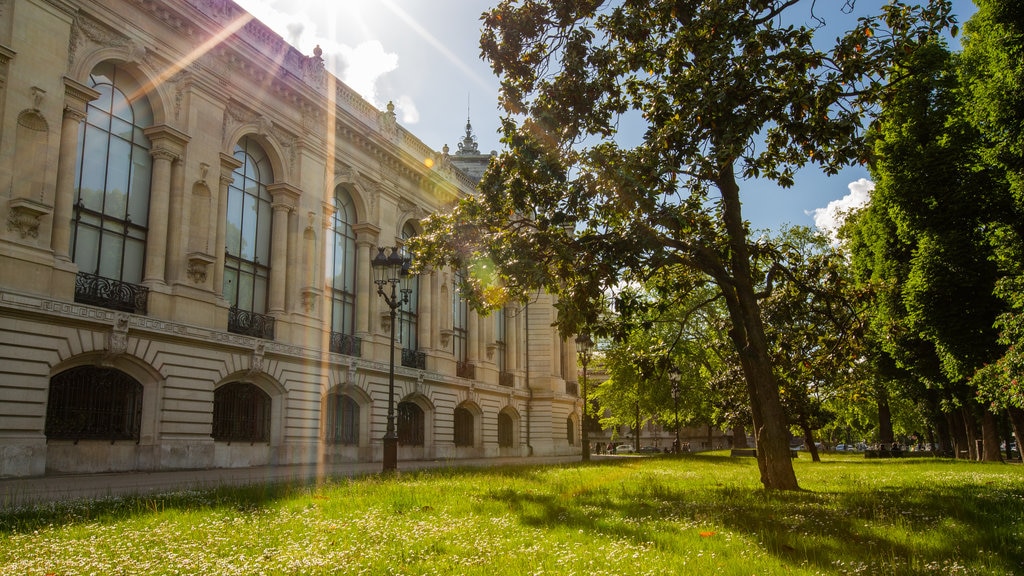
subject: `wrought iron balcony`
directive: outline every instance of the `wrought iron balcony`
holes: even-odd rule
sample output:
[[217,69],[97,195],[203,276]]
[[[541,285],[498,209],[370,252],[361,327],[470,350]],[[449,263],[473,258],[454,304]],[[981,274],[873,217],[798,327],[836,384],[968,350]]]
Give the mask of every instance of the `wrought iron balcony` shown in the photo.
[[475,365],[467,361],[461,361],[456,363],[456,376],[458,377],[470,379],[475,379]]
[[572,381],[566,381],[566,394],[572,395],[577,397],[579,394],[578,382]]
[[361,338],[347,334],[335,332],[330,332],[329,349],[332,352],[357,357],[361,357]]
[[236,307],[229,308],[228,331],[230,332],[264,339],[273,340],[275,333],[275,318],[267,315],[240,309]]
[[402,348],[401,366],[423,370],[426,370],[426,353],[421,351]]
[[147,313],[148,297],[148,288],[143,286],[103,277],[93,274],[79,272],[76,277],[75,294],[75,301],[83,304],[92,305],[115,310],[143,315]]
[[515,382],[514,374],[511,372],[503,371],[499,373],[499,385],[507,387],[514,387],[514,380]]

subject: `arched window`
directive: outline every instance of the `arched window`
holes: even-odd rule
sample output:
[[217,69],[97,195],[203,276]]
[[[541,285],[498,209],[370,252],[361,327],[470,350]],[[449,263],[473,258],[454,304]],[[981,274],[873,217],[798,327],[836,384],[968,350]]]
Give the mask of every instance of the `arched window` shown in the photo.
[[226,250],[223,295],[232,308],[248,312],[262,314],[266,313],[270,267],[272,208],[272,199],[266,185],[273,183],[273,174],[269,159],[262,147],[252,139],[244,136],[235,147],[234,158],[242,162],[241,166],[234,170],[232,183],[228,187]]
[[498,443],[500,447],[512,447],[514,442],[514,422],[512,417],[508,414],[504,412],[499,413],[497,422],[498,426]]
[[332,394],[328,397],[327,410],[328,419],[326,439],[328,443],[346,445],[359,445],[359,417],[360,411],[358,403],[348,395],[342,394]]
[[[418,347],[417,331],[418,321],[419,286],[419,276],[412,276],[405,285],[410,290],[408,302],[397,310],[398,328],[398,339],[402,346],[402,365],[417,368],[426,368],[415,363]],[[402,227],[401,236],[404,242],[417,234],[411,223],[407,223]]]
[[119,370],[92,366],[79,366],[60,373],[51,378],[46,411],[45,434],[48,439],[82,440],[86,439],[117,440],[140,440],[143,386],[137,380]]
[[400,445],[415,446],[422,446],[425,442],[425,419],[423,410],[417,405],[411,402],[400,402],[397,407],[397,427],[398,441]]
[[456,446],[468,446],[470,447],[474,445],[474,418],[472,412],[465,408],[461,407],[457,407],[454,411],[454,442]]
[[116,281],[134,284],[141,283],[144,271],[151,179],[150,143],[143,130],[153,125],[153,111],[139,84],[129,74],[109,63],[101,63],[90,74],[88,85],[101,95],[88,103],[86,119],[79,133],[75,188],[75,201],[71,226],[71,256],[81,272]]
[[331,223],[329,272],[330,276],[331,350],[338,353],[358,356],[358,346],[355,337],[356,251],[356,237],[352,225],[357,221],[354,203],[348,191],[340,187],[335,191],[334,204],[334,212]]
[[574,446],[575,444],[575,428],[574,423],[571,417],[566,419],[566,429],[568,444]]
[[213,422],[212,437],[217,441],[240,442],[268,442],[270,438],[271,412],[271,399],[269,395],[253,383],[231,382],[216,389],[214,393]]

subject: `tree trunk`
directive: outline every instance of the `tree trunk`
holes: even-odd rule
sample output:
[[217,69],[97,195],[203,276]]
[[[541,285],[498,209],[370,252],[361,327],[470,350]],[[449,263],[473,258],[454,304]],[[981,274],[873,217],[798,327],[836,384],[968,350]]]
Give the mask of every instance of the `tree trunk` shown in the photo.
[[970,459],[970,450],[962,411],[958,409],[953,409],[947,416],[952,443],[954,457],[958,459],[963,458]]
[[779,397],[779,386],[772,366],[751,273],[746,228],[742,219],[740,198],[732,163],[727,163],[722,168],[717,185],[722,196],[723,216],[730,252],[731,278],[719,269],[715,275],[718,284],[724,293],[732,325],[729,334],[739,354],[748,389],[755,428],[756,452],[762,483],[766,489],[799,490],[790,454],[787,419]]
[[999,446],[1000,440],[995,416],[991,411],[986,409],[982,414],[981,422],[983,451],[980,459],[987,462],[1001,462],[1002,458]]
[[801,418],[801,427],[804,437],[804,442],[805,446],[810,453],[813,462],[821,462],[820,457],[816,447],[812,430],[807,422],[806,418]]
[[879,441],[884,444],[891,444],[895,441],[892,424],[888,390],[884,385],[876,385],[876,395],[879,423]]
[[1024,443],[1021,442],[1024,440],[1024,410],[1012,407],[1008,409],[1008,413],[1016,442],[1018,459],[1022,459],[1021,455],[1024,450]]
[[745,428],[742,424],[733,425],[733,448],[747,448],[747,436]]

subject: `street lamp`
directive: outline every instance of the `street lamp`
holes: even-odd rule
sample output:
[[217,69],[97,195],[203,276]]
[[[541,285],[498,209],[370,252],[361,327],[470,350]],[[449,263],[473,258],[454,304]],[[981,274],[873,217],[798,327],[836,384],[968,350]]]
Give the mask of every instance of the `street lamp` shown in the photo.
[[671,383],[671,390],[674,403],[675,429],[675,442],[673,446],[673,452],[676,453],[680,452],[681,446],[679,432],[678,400],[679,394],[679,386],[681,378],[681,374],[676,370],[672,369],[669,374],[669,379]]
[[587,424],[587,368],[592,352],[593,342],[589,334],[584,333],[577,336],[576,340],[578,356],[583,368],[582,383],[582,395],[583,403],[581,432],[582,450],[582,461],[590,461],[590,453],[589,436]]
[[[396,311],[404,304],[408,303],[411,290],[405,283],[408,279],[411,260],[402,255],[398,247],[378,247],[378,252],[371,262],[375,277],[374,281],[377,286],[377,293],[390,308],[390,348],[388,402],[386,431],[383,441],[383,472],[397,470],[397,451],[398,439],[395,426],[394,401],[395,339]],[[390,286],[389,292],[385,292],[385,286]],[[401,281],[402,288],[397,287]]]

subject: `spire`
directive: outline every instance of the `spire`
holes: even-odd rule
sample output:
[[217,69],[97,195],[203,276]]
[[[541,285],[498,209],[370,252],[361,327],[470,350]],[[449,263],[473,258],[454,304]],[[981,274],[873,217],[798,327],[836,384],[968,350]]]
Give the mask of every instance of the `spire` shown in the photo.
[[467,119],[465,135],[463,139],[458,144],[458,150],[455,155],[481,155],[475,137],[472,132],[472,128],[469,115],[468,104],[467,105]]

